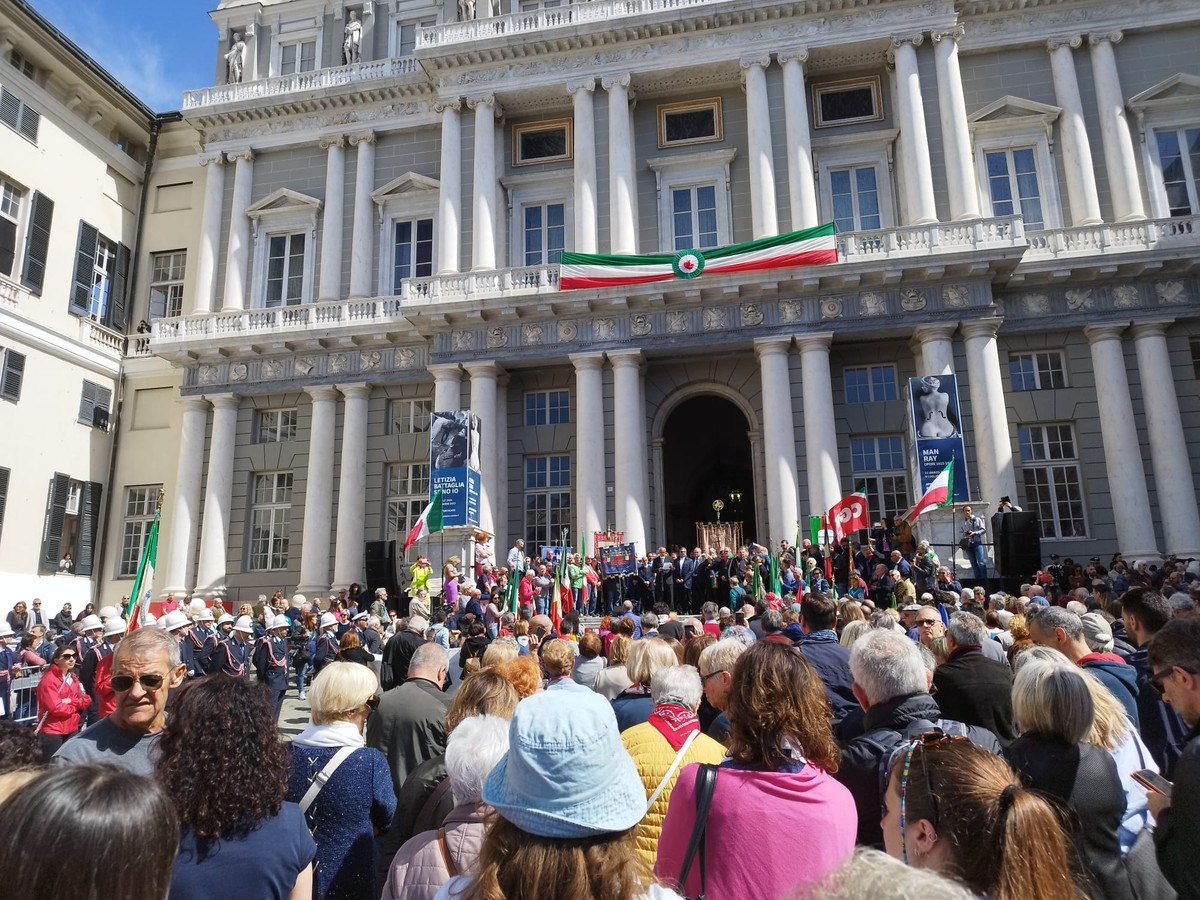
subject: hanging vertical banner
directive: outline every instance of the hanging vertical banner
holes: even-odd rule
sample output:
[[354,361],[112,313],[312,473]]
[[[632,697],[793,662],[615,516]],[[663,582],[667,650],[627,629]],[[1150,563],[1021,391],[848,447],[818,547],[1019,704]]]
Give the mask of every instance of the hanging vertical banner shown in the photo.
[[430,427],[430,445],[431,495],[441,489],[443,496],[443,521],[445,526],[479,526],[480,472],[479,419],[467,410],[432,412]]
[[953,503],[965,502],[969,499],[968,480],[956,377],[951,374],[910,378],[907,382],[911,413],[909,425],[910,433],[915,450],[912,466],[915,478],[914,497],[922,497],[952,459],[954,463]]

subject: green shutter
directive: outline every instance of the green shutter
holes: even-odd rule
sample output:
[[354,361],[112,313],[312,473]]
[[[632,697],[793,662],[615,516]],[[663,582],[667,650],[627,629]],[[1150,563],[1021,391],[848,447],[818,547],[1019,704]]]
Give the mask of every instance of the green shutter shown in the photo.
[[101,506],[102,484],[87,481],[82,488],[80,504],[78,550],[75,556],[75,573],[79,575],[92,575]]
[[34,192],[32,200],[30,223],[26,240],[25,257],[21,280],[23,286],[35,295],[40,296],[43,288],[48,255],[54,202],[44,194]]
[[77,248],[74,281],[70,295],[69,312],[81,316],[87,316],[90,308],[90,300],[94,277],[96,256],[99,239],[99,232],[95,227],[81,220]]
[[60,541],[65,518],[70,486],[70,479],[67,475],[55,473],[50,487],[44,532],[41,565],[42,570],[57,571],[60,559]]

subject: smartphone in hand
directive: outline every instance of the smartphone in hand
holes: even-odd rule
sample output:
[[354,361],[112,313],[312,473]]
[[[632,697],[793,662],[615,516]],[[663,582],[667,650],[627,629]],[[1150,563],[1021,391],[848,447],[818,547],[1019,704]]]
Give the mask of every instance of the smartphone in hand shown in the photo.
[[1153,770],[1143,769],[1132,772],[1132,778],[1148,790],[1171,798],[1174,785]]

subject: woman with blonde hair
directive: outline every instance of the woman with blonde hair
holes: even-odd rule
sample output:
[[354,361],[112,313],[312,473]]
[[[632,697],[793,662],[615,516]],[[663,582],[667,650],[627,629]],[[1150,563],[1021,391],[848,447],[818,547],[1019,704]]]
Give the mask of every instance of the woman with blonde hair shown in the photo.
[[870,629],[869,623],[864,619],[860,618],[849,622],[842,628],[839,640],[839,644],[847,649],[853,646],[854,642],[864,633]]
[[614,634],[610,643],[607,667],[597,675],[592,684],[593,690],[610,701],[614,700],[632,683],[627,667],[627,661],[633,642],[631,638],[623,634]]

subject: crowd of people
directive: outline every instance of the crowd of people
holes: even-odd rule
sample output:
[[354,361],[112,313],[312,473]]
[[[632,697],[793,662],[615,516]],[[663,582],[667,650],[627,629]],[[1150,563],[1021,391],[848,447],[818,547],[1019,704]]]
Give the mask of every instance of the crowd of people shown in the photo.
[[[46,616],[39,601],[18,604],[0,631],[0,679],[41,671],[35,702],[4,687],[6,721],[0,721],[0,832],[22,838],[0,843],[0,866],[27,897],[202,898],[224,894],[321,900],[555,898],[989,897],[994,900],[1200,897],[1200,584],[1189,560],[1085,566],[1086,585],[1056,560],[1012,595],[947,584],[927,546],[887,550],[888,593],[855,592],[853,554],[842,593],[819,555],[803,545],[788,556],[795,588],[753,593],[625,596],[598,620],[585,618],[587,581],[557,621],[529,602],[489,612],[478,583],[490,566],[464,574],[454,561],[436,598],[427,573],[401,600],[355,587],[322,603],[280,593],[231,614],[202,602],[164,604],[161,617],[129,629],[115,607]],[[280,705],[290,689],[307,699],[311,721],[289,740],[279,730]],[[733,581],[731,560],[759,566],[755,546],[713,554]],[[896,590],[921,568],[920,591]]]

